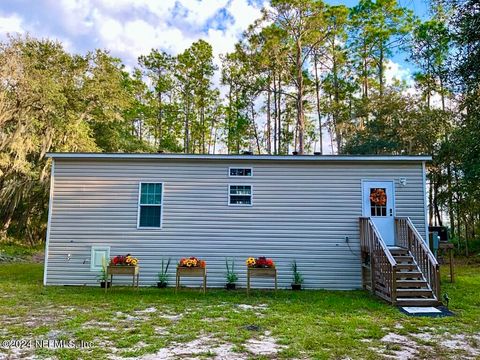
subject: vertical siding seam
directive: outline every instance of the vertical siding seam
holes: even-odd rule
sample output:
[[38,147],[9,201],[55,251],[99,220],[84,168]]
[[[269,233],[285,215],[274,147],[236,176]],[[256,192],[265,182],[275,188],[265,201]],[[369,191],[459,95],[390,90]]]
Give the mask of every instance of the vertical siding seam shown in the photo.
[[51,172],[50,180],[49,201],[48,211],[47,228],[45,248],[44,269],[44,273],[43,282],[44,286],[47,285],[48,258],[49,246],[51,226],[51,222],[53,206],[54,183],[55,161],[55,159],[52,159]]

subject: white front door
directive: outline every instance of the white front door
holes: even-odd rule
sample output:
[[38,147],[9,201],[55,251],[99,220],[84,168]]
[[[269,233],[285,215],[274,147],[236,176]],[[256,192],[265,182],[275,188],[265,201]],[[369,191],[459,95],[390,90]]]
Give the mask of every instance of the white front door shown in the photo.
[[363,216],[370,217],[376,226],[386,245],[395,246],[394,233],[394,186],[393,181],[363,181],[362,184],[363,212]]

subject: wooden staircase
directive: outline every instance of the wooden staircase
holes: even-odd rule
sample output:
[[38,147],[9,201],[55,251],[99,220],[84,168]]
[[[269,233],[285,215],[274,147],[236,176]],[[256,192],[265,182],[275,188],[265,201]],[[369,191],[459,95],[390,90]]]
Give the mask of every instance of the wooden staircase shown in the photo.
[[435,306],[440,304],[440,276],[438,263],[423,239],[413,225],[409,218],[395,218],[395,246],[387,247],[371,219],[363,216],[360,220],[360,239],[362,262],[362,275],[364,288],[394,305],[403,306]]
[[396,277],[394,280],[396,283],[396,305],[401,306],[435,306],[440,303],[424,277],[422,272],[411,253],[408,249],[399,247],[391,247],[389,250],[396,262]]

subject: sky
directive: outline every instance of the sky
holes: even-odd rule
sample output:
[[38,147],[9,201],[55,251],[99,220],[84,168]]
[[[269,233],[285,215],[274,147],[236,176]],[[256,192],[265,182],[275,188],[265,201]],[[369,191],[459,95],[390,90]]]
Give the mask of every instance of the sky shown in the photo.
[[[211,43],[218,64],[220,55],[232,51],[236,42],[251,23],[260,16],[262,7],[267,4],[268,0],[0,0],[0,39],[4,41],[7,33],[28,33],[35,37],[45,37],[60,40],[68,51],[83,54],[96,48],[106,49],[119,58],[131,69],[136,65],[138,56],[147,53],[153,48],[158,48],[175,55],[181,52],[197,40],[201,38]],[[400,53],[395,55],[387,70],[387,79],[397,78],[408,80],[414,69],[405,60],[405,54]],[[400,4],[411,9],[420,17],[426,17],[427,11],[424,0],[399,0]],[[354,7],[356,0],[328,0],[329,4],[343,4]]]

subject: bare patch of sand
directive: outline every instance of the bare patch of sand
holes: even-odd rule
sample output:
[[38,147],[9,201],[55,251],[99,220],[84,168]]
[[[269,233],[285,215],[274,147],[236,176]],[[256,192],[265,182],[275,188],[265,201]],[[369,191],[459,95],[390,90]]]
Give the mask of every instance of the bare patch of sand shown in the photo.
[[462,358],[469,359],[477,358],[480,354],[480,350],[478,342],[475,335],[470,336],[462,334],[451,334],[447,333],[441,334],[434,334],[430,332],[422,332],[405,336],[391,332],[384,336],[380,341],[385,345],[381,348],[371,348],[375,351],[387,358],[401,360],[416,359],[421,352],[428,353],[433,350],[433,347],[428,345],[417,342],[422,341],[433,342],[437,346],[443,347],[444,353],[461,354]]
[[[176,342],[154,354],[145,355],[135,359],[144,360],[162,360],[185,359],[201,359],[206,357],[218,360],[246,360],[252,355],[257,355],[269,357],[275,357],[281,349],[285,348],[284,344],[279,346],[269,332],[267,332],[258,338],[248,340],[245,345],[246,352],[238,352],[234,351],[234,345],[230,343],[222,342],[210,335],[205,335],[186,343]],[[121,360],[122,358],[112,355],[111,360]]]

